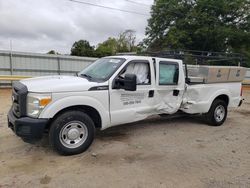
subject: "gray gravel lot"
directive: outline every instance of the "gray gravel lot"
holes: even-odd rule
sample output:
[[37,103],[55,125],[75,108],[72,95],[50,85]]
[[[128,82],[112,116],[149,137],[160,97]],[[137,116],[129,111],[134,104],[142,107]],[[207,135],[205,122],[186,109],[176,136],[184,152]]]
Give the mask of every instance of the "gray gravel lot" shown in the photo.
[[219,127],[212,127],[207,125],[198,118],[176,118],[172,119],[155,117],[136,123],[114,127],[98,133],[94,142],[87,152],[73,156],[60,156],[50,148],[47,136],[37,144],[33,145],[25,143],[19,138],[15,136],[7,126],[6,116],[11,104],[10,97],[12,91],[8,90],[0,89],[0,188],[5,187],[105,187],[130,187],[134,188],[151,187],[234,187],[250,187],[250,91],[244,91],[245,100],[244,104],[238,109],[230,110],[227,120],[223,126]]

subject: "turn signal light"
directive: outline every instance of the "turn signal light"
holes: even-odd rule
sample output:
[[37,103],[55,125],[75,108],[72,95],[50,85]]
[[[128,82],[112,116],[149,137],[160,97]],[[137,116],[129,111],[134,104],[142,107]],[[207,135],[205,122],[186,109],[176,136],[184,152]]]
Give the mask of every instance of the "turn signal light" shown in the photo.
[[45,106],[51,102],[51,98],[43,98],[45,99],[41,99],[40,102],[40,106]]

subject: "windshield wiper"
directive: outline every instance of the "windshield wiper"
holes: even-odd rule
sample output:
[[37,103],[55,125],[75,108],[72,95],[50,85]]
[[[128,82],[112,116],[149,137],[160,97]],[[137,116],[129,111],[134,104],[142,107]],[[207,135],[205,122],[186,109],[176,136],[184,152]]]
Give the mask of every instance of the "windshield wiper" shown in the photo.
[[87,78],[89,80],[93,79],[92,78],[92,76],[85,74],[80,74],[80,76]]

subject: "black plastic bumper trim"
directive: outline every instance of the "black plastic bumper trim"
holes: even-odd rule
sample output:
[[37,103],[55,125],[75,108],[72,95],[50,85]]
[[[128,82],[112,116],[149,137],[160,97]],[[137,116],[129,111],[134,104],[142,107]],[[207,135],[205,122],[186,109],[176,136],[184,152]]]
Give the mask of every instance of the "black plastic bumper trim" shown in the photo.
[[23,117],[19,118],[15,117],[11,109],[8,114],[8,127],[12,129],[15,134],[20,137],[28,139],[41,139],[43,135],[45,128],[49,120],[47,119],[38,119],[27,117]]

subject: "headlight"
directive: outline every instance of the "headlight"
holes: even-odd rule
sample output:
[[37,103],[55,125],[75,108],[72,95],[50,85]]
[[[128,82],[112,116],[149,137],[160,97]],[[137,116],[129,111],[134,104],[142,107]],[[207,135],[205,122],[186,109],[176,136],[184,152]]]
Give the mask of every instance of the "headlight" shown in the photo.
[[37,118],[40,114],[43,109],[51,102],[52,98],[50,93],[42,93],[44,94],[36,93],[28,93],[27,102],[27,115],[31,117]]

